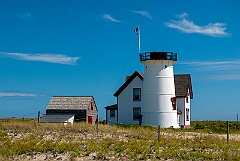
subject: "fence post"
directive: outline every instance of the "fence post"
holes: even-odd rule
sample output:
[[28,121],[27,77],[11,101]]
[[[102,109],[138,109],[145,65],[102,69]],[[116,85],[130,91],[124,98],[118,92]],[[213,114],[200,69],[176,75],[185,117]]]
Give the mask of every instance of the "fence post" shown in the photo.
[[229,145],[229,121],[227,121],[227,142]]
[[96,127],[96,132],[98,136],[98,122],[97,120]]
[[158,141],[160,141],[160,125],[158,125]]
[[38,111],[38,124],[40,121],[40,111]]

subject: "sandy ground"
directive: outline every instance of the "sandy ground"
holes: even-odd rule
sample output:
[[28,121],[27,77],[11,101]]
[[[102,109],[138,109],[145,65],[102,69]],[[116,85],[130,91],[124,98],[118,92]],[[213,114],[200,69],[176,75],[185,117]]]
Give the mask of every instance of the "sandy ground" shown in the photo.
[[[34,161],[38,161],[51,160],[55,161],[59,160],[64,161],[68,161],[72,160],[77,161],[86,161],[97,160],[96,158],[97,154],[96,153],[92,153],[88,156],[79,156],[75,158],[71,158],[69,154],[59,154],[45,153],[47,154],[41,153],[35,153],[31,155],[28,155],[24,154],[17,156],[16,157],[15,155],[14,160],[19,161],[25,161],[29,160]],[[176,132],[172,133],[166,132],[161,132],[161,136],[165,135],[168,136],[175,136],[181,138],[188,138],[190,139],[203,136],[207,136],[209,135],[214,137],[218,137],[223,139],[227,139],[227,135],[225,134],[218,134],[204,133],[184,132]],[[240,140],[240,135],[238,134],[231,134],[229,137],[230,142],[236,140]],[[23,137],[23,135],[19,134],[8,133],[9,136],[15,136],[15,139],[17,139],[21,137]],[[53,136],[51,135],[47,135],[46,138],[48,140],[54,140]],[[119,160],[116,158],[112,157],[110,158],[106,158],[106,160]],[[111,135],[106,135],[105,138],[109,137],[110,139]],[[31,135],[27,133],[26,133],[24,137],[26,137],[26,135]],[[0,160],[4,160],[1,158],[0,156]],[[124,158],[121,158],[121,160],[124,160]],[[121,139],[125,140],[124,138]]]

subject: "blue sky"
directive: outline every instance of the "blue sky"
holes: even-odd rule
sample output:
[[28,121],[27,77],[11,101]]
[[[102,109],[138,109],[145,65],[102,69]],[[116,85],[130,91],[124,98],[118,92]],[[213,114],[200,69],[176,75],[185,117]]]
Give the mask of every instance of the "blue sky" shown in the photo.
[[25,0],[8,0],[0,2],[0,117],[37,117],[37,111],[44,113],[49,101],[53,95],[93,95],[99,111],[100,119],[105,119],[104,107],[116,103],[116,99],[113,95],[124,82],[126,75],[131,75],[135,70],[143,72],[143,65],[139,62],[137,35],[132,31],[140,24],[141,28],[141,51],[170,51],[178,53],[178,61],[174,66],[174,73],[179,74],[191,73],[194,96],[192,103],[192,120],[236,120],[236,115],[240,113],[239,91],[240,87],[240,1],[215,0],[177,1],[170,0],[128,1],[91,0],[85,1],[43,0],[39,1]]

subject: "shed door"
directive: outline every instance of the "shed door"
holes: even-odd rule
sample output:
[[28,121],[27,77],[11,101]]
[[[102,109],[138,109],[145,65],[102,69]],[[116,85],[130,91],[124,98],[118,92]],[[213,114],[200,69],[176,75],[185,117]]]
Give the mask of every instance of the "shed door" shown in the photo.
[[91,124],[92,124],[92,116],[88,116],[88,123]]

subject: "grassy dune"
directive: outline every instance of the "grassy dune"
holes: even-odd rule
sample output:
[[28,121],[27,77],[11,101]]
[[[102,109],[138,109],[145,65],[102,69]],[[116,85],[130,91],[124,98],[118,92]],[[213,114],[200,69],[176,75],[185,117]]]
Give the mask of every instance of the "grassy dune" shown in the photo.
[[227,144],[226,135],[226,122],[216,121],[210,121],[192,122],[192,129],[161,129],[161,139],[158,141],[157,127],[146,126],[144,127],[130,125],[114,126],[99,124],[97,133],[95,125],[90,125],[83,123],[76,123],[72,126],[63,126],[63,124],[38,124],[36,119],[0,119],[0,160],[88,160],[173,160],[240,160],[240,135],[238,136],[240,124],[235,122],[230,122],[230,144]]

